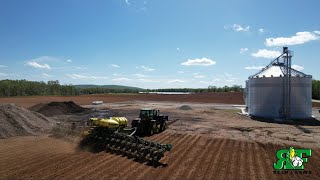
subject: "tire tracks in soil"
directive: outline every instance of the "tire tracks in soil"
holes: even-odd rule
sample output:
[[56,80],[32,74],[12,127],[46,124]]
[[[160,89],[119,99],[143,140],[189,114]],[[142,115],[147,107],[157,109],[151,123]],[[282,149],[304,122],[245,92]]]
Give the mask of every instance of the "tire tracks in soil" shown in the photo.
[[234,166],[236,167],[233,169],[236,169],[232,171],[233,175],[232,173],[233,176],[238,178],[239,179],[244,179],[244,178],[246,174],[246,170],[244,165],[242,164],[245,160],[245,153],[242,152],[245,152],[245,142],[243,141],[242,140],[239,144],[238,152],[241,152],[236,155],[238,155],[237,158],[234,159],[235,163]]
[[[65,155],[60,155],[52,156],[51,154],[47,154],[48,158],[44,157],[39,159],[37,158],[33,159],[35,160],[26,164],[21,164],[22,167],[20,168],[15,168],[7,169],[8,173],[7,177],[21,176],[24,177],[23,175],[29,174],[27,175],[32,175],[37,166],[44,167],[42,166],[46,165],[53,160],[60,159],[58,158],[63,156]],[[31,171],[33,173],[27,173]]]
[[226,169],[225,175],[225,179],[232,179],[232,174],[235,172],[239,171],[239,158],[236,156],[238,155],[240,151],[239,152],[240,147],[239,149],[240,145],[244,142],[240,141],[234,141],[231,154],[230,156],[230,160],[228,160],[226,161],[230,163],[228,168],[227,166],[226,168],[225,171]]
[[[277,161],[276,156],[276,152],[280,149],[282,149],[278,144],[276,148],[274,144],[270,144],[271,148],[270,146],[270,151],[273,153],[269,153],[273,155],[271,156],[275,158],[273,158],[274,160],[275,163]],[[276,178],[279,179],[288,179],[288,177],[285,177],[288,175],[282,174],[275,174]],[[273,168],[273,163],[272,166]]]
[[[7,171],[15,172],[16,173],[29,168],[31,166],[33,166],[38,163],[41,163],[41,160],[46,159],[50,159],[54,160],[54,158],[59,156],[61,155],[53,156],[54,155],[58,153],[50,151],[49,152],[48,154],[46,149],[50,149],[52,145],[53,144],[49,144],[49,146],[39,146],[43,148],[36,149],[40,152],[33,152],[31,155],[28,151],[20,153],[23,155],[19,156],[11,157],[13,159],[8,165],[11,167],[7,167],[2,171],[0,173],[1,174]],[[20,160],[22,161],[14,161],[16,159]]]
[[[232,154],[233,154],[235,150],[233,149],[234,141],[232,140],[226,140],[228,141],[226,145],[226,150],[225,150],[223,155],[220,157],[220,161],[217,161],[221,163],[220,166],[218,163],[218,167],[214,169],[215,171],[215,175],[212,176],[211,179],[213,178],[218,179],[225,179],[227,175],[227,173],[226,173],[232,164],[231,157],[232,159]],[[217,170],[218,169],[220,170]]]
[[76,154],[70,155],[66,155],[64,154],[60,156],[58,157],[60,158],[55,158],[53,162],[51,161],[47,164],[49,165],[44,166],[47,162],[47,160],[41,161],[35,166],[33,166],[29,168],[32,173],[27,174],[24,178],[27,179],[29,178],[26,176],[37,176],[42,177],[42,180],[49,173],[50,175],[53,171],[55,173],[56,171],[63,167],[64,167],[65,164],[71,163],[77,160],[83,155],[79,153]]
[[[268,180],[269,179],[275,179],[276,177],[273,173],[273,164],[272,160],[269,155],[270,154],[272,154],[272,150],[270,153],[271,148],[272,149],[268,144],[258,143],[260,147],[259,153],[260,152],[262,152],[260,159],[258,163],[262,163],[262,165],[263,166],[259,167],[264,169],[264,179]],[[263,163],[261,162],[266,161]]]
[[189,179],[196,179],[193,176],[195,175],[196,171],[198,171],[197,167],[199,167],[206,157],[207,153],[208,155],[211,149],[212,151],[212,147],[214,144],[215,139],[208,139],[205,144],[204,150],[203,148],[200,155],[199,153],[199,157],[194,157],[194,161],[193,164],[189,170],[189,171],[186,172],[181,176],[188,180]]
[[111,167],[109,166],[105,166],[105,165],[114,160],[120,158],[120,157],[114,154],[112,154],[106,153],[106,155],[102,157],[96,162],[94,163],[93,167],[89,170],[80,174],[72,179],[94,179],[91,176],[95,174],[97,172],[102,170],[100,169],[108,169],[105,167]]
[[255,163],[254,167],[254,171],[257,176],[258,179],[264,179],[266,177],[267,171],[268,170],[270,169],[270,173],[272,170],[272,164],[268,165],[269,164],[265,163],[266,159],[258,158],[261,157],[264,155],[263,149],[258,143],[254,142],[253,143],[249,143],[251,144],[251,148],[253,152],[253,162]]
[[200,157],[206,149],[206,145],[207,146],[213,141],[209,139],[198,139],[195,144],[193,149],[192,147],[186,156],[185,154],[185,158],[179,163],[181,167],[186,167],[184,168],[178,168],[169,176],[186,179],[186,175],[194,165],[194,161],[199,157],[197,157],[200,153]]
[[204,175],[201,179],[211,179],[215,178],[217,173],[218,173],[220,164],[219,166],[218,162],[219,164],[223,158],[222,152],[223,153],[224,153],[222,149],[224,149],[228,144],[230,140],[228,141],[227,139],[223,139],[220,145],[217,153],[212,155],[212,156],[207,164],[208,165]]
[[33,143],[33,145],[29,147],[24,147],[23,145],[17,146],[13,148],[10,148],[6,151],[4,151],[0,152],[0,159],[2,160],[6,160],[10,158],[11,158],[12,152],[14,152],[19,155],[14,157],[16,158],[14,159],[19,159],[21,157],[25,157],[26,154],[25,153],[29,151],[34,152],[39,152],[39,148],[41,150],[49,147],[46,147],[52,143],[48,142],[45,142],[44,146],[40,141],[39,143]]
[[[10,161],[9,167],[10,166],[15,169],[23,168],[27,162],[28,165],[31,162],[36,162],[35,157],[39,157],[39,156],[48,154],[48,146],[39,146],[42,148],[34,148],[35,151],[31,151],[19,152],[17,156],[12,157],[12,154],[7,156],[9,157],[6,159],[2,159],[3,161],[4,162],[0,164],[0,167],[7,166],[4,164],[8,161]],[[55,154],[55,152],[53,152],[49,151],[50,154]],[[13,151],[15,152],[14,149]],[[16,164],[18,165],[15,165]]]
[[247,162],[246,162],[248,166],[248,172],[247,176],[251,178],[250,179],[254,180],[258,178],[257,177],[255,171],[256,168],[255,163],[253,158],[254,154],[251,149],[251,142],[247,142],[249,143],[246,143],[245,150],[247,157]]
[[[180,146],[179,150],[170,155],[176,158],[174,160],[170,159],[169,162],[170,160],[172,161],[167,163],[172,164],[172,166],[170,166],[170,168],[163,169],[164,171],[161,176],[160,179],[164,179],[165,180],[170,178],[174,178],[174,172],[176,172],[179,166],[183,167],[181,165],[183,161],[187,155],[192,149],[197,149],[193,146],[195,146],[201,138],[202,137],[199,135],[193,136],[191,140],[184,140],[182,144]],[[193,147],[195,148],[190,148]],[[175,178],[177,178],[176,176]],[[185,143],[186,142],[188,143]]]
[[[73,158],[72,156],[72,161],[70,161],[62,165],[60,162],[58,168],[57,167],[55,171],[49,171],[54,173],[49,173],[49,174],[43,177],[43,179],[51,179],[59,177],[62,174],[70,170],[72,171],[72,169],[77,167],[82,164],[83,164],[91,158],[92,158],[92,154],[87,154],[89,153],[83,154],[82,153],[79,155],[82,155],[86,157],[81,157],[81,161],[80,158]],[[61,167],[63,168],[60,168]]]
[[72,179],[83,172],[86,172],[87,169],[90,169],[90,167],[94,166],[94,162],[95,162],[105,155],[104,152],[99,152],[101,153],[95,154],[94,155],[89,161],[84,164],[82,165],[84,166],[79,166],[79,167],[74,169],[71,173],[69,172],[70,173],[61,174],[61,176],[62,176],[66,179]]

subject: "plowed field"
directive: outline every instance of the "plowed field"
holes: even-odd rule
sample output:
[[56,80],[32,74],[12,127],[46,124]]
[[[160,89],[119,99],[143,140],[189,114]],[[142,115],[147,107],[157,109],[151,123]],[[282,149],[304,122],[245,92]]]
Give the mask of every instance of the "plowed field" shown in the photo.
[[276,162],[275,153],[281,146],[277,145],[233,140],[227,139],[217,139],[200,135],[180,134],[167,131],[149,138],[156,141],[173,144],[173,150],[167,153],[165,157],[161,160],[162,166],[156,167],[149,166],[145,163],[140,163],[126,157],[104,152],[94,154],[89,152],[77,151],[74,144],[62,140],[45,137],[20,137],[0,140],[0,179],[153,179],[233,179],[320,179],[320,153],[319,149],[313,149],[313,154],[305,165],[305,170],[311,171],[311,174],[273,174],[273,163]]

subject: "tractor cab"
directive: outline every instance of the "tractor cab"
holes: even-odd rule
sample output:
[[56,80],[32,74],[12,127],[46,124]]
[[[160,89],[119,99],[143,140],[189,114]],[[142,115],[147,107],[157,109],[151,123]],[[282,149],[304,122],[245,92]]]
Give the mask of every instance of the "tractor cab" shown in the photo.
[[150,120],[155,119],[154,117],[159,115],[160,113],[160,111],[158,110],[148,108],[144,108],[140,110],[139,118],[142,120]]
[[168,121],[168,116],[166,116],[162,114],[160,114],[160,111],[155,109],[149,108],[141,108],[140,111],[139,118],[134,119],[131,124],[132,126],[137,128],[137,134],[150,135],[164,131],[167,127],[166,121]]

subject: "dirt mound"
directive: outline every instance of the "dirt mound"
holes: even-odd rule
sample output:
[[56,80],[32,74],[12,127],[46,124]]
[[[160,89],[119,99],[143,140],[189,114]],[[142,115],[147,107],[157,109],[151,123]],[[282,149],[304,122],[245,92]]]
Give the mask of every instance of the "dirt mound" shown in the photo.
[[184,105],[180,107],[177,109],[184,110],[192,110],[192,108],[191,107],[187,105]]
[[72,101],[67,101],[69,102],[63,101],[65,102],[51,102],[47,104],[43,104],[41,103],[31,107],[30,110],[35,111],[49,117],[57,115],[61,115],[73,113],[78,113],[83,112],[86,110],[80,106],[76,104]]
[[0,104],[0,138],[6,138],[15,136],[30,135],[34,135],[48,130],[51,129],[55,122],[36,112],[31,111],[18,106],[16,106],[13,104]]

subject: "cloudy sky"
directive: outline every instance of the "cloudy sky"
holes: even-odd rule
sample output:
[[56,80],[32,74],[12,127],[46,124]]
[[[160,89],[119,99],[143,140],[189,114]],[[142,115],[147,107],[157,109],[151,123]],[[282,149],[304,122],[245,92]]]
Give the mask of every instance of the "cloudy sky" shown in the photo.
[[22,79],[42,81],[57,80],[64,84],[114,84],[136,86],[146,88],[188,87],[200,87],[232,85],[243,85],[248,76],[253,74],[280,54],[283,45],[294,51],[293,64],[296,69],[312,75],[314,79],[320,79],[320,10],[320,1],[280,0],[259,1],[255,0],[228,0],[220,1],[204,0],[200,1],[192,0],[151,0],[96,0],[92,1],[76,0],[56,0],[52,1],[34,0],[23,1],[19,0],[0,0],[0,79]]

